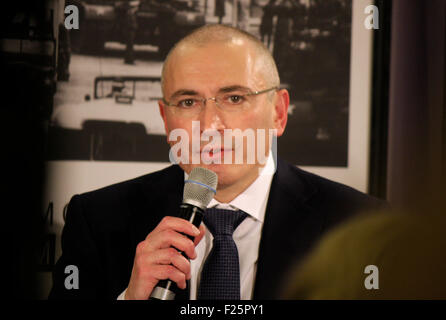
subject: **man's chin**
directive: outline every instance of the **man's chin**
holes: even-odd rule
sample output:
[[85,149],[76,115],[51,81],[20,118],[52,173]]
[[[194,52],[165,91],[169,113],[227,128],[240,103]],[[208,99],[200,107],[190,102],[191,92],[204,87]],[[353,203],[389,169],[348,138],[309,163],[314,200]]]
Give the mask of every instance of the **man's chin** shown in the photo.
[[191,170],[197,167],[200,167],[208,169],[214,172],[218,175],[219,173],[224,174],[225,172],[233,170],[233,168],[231,168],[235,165],[226,164],[212,163],[202,163],[204,162],[197,164],[180,164],[180,166],[186,173],[190,174]]
[[180,166],[186,173],[190,174],[191,170],[197,167],[202,167],[210,170],[216,173],[218,177],[218,182],[219,188],[229,186],[234,184],[239,180],[244,178],[250,171],[257,172],[255,165],[233,164],[224,164],[212,163],[208,164],[204,163],[198,164],[180,164]]

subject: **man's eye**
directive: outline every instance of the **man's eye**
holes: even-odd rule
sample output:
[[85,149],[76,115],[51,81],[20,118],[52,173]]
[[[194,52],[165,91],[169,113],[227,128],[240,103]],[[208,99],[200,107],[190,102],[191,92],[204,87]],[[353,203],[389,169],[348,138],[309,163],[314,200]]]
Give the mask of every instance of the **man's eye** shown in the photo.
[[180,101],[179,101],[177,105],[180,107],[185,108],[190,108],[195,106],[196,104],[196,100],[194,99],[184,99]]
[[234,95],[234,94],[226,97],[225,102],[232,104],[239,104],[243,102],[244,101],[244,97],[241,95]]

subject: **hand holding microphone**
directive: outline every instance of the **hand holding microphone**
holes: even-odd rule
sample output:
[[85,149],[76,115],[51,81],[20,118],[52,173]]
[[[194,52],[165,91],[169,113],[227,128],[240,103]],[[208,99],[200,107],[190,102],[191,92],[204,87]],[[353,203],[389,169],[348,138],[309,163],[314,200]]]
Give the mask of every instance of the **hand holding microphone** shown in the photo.
[[183,202],[180,207],[178,217],[165,217],[151,233],[137,247],[130,281],[126,292],[125,299],[150,299],[171,300],[175,297],[177,290],[186,288],[186,280],[190,279],[191,275],[189,259],[196,258],[195,247],[204,235],[204,226],[200,227],[204,211],[215,194],[217,185],[217,175],[208,169],[200,168],[194,168],[185,182],[183,197]]

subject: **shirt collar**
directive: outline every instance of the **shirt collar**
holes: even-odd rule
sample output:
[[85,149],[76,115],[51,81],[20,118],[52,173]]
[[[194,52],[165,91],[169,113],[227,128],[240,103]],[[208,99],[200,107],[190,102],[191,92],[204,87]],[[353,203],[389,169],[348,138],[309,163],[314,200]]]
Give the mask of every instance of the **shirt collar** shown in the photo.
[[[272,180],[276,167],[271,150],[267,159],[266,165],[260,169],[261,171],[259,175],[253,183],[244,191],[229,203],[222,203],[213,198],[207,208],[216,207],[224,209],[241,210],[245,212],[257,220],[263,222],[264,219],[269,192]],[[187,179],[187,174],[185,174],[185,178]]]

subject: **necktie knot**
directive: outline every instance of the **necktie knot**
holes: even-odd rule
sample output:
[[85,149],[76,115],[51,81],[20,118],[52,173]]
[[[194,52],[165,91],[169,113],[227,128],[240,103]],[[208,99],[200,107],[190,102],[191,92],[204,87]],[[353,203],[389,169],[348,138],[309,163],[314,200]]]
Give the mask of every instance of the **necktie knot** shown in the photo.
[[203,219],[205,224],[214,237],[221,235],[227,235],[232,236],[234,231],[243,220],[247,217],[246,213],[240,210],[236,211],[224,209],[209,208],[206,211]]

